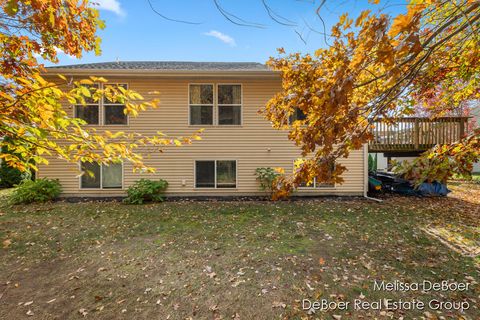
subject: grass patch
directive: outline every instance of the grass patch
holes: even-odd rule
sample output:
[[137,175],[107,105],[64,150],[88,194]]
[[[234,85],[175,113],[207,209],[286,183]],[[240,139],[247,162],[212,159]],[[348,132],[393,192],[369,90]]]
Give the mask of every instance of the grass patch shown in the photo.
[[[331,199],[273,203],[265,202],[171,202],[138,206],[129,206],[114,202],[65,203],[61,202],[24,206],[0,207],[0,240],[4,242],[0,262],[1,301],[0,318],[24,318],[28,309],[40,318],[80,318],[80,308],[96,319],[166,318],[175,319],[195,318],[286,319],[314,318],[327,319],[340,314],[343,318],[422,317],[424,311],[412,310],[382,313],[376,310],[356,311],[331,311],[309,315],[301,309],[301,300],[326,298],[332,301],[347,301],[361,297],[369,301],[385,298],[405,299],[470,301],[472,306],[465,314],[443,310],[433,313],[439,316],[479,318],[478,299],[480,292],[476,284],[468,292],[381,292],[373,290],[373,280],[402,281],[440,281],[450,279],[474,284],[478,281],[480,261],[478,256],[461,250],[453,244],[460,242],[471,252],[478,250],[479,214],[475,194],[480,195],[480,188],[458,183],[450,198],[432,199],[395,197],[378,204],[361,200],[337,200]],[[426,230],[439,230],[438,235],[429,234]]]

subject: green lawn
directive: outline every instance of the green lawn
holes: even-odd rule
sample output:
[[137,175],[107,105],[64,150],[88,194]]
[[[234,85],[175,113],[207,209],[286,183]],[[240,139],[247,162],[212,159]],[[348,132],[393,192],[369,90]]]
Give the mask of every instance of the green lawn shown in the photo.
[[[368,302],[386,298],[410,300],[414,298],[427,302],[434,298],[443,301],[469,301],[470,307],[462,316],[466,319],[479,319],[480,215],[480,185],[455,183],[452,197],[441,199],[402,198],[386,197],[382,204],[360,199],[330,199],[284,202],[170,202],[131,207],[115,202],[57,203],[23,206],[0,206],[0,238],[4,248],[0,250],[0,319],[75,319],[84,317],[93,319],[327,319],[340,315],[345,319],[389,319],[442,316],[457,319],[463,314],[458,311],[407,310],[401,311],[327,311],[308,315],[301,307],[301,299],[340,301],[352,301],[360,298]],[[414,282],[451,280],[470,283],[470,290],[463,292],[381,292],[372,290],[375,280]]]

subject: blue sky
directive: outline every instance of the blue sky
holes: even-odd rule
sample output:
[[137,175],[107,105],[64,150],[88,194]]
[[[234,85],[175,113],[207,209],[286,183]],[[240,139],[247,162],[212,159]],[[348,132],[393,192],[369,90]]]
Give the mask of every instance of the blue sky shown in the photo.
[[[297,26],[286,26],[278,24],[270,18],[261,0],[217,0],[223,9],[249,22],[262,24],[263,28],[238,26],[230,22],[218,11],[213,0],[184,0],[180,1],[158,0],[151,0],[154,9],[169,18],[201,23],[194,25],[169,21],[156,14],[150,7],[147,0],[91,0],[98,3],[102,19],[106,21],[106,29],[98,32],[102,39],[102,56],[96,56],[92,53],[87,53],[80,61],[60,53],[60,64],[67,64],[108,61],[155,60],[200,61],[246,61],[265,62],[269,57],[276,54],[276,48],[283,47],[289,52],[312,52],[317,48],[325,46],[323,36],[310,30],[305,23],[318,30],[323,30],[315,12],[320,0],[265,0],[272,13],[288,19],[283,21]],[[357,0],[341,1],[329,0],[326,7],[322,9],[322,16],[328,27],[338,20],[339,15],[346,11],[353,15],[370,6],[367,1]],[[339,2],[344,3],[339,7],[335,7]],[[304,38],[305,44],[296,32]]]

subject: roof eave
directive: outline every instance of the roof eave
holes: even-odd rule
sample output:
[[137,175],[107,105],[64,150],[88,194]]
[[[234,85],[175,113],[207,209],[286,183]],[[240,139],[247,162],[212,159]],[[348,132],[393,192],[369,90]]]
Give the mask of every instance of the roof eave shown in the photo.
[[66,76],[96,76],[135,77],[215,77],[251,77],[276,78],[280,76],[280,71],[264,70],[183,70],[169,70],[147,69],[136,70],[114,69],[81,69],[59,68],[46,68],[46,72],[42,72],[42,76],[51,76],[59,74]]

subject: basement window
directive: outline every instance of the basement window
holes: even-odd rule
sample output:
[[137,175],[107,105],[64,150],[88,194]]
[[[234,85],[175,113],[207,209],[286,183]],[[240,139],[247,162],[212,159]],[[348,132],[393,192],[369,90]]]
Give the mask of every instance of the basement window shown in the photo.
[[195,188],[236,188],[237,172],[237,164],[235,160],[203,160],[199,161],[195,161]]
[[123,163],[113,163],[108,165],[100,164],[93,162],[82,162],[81,165],[82,174],[80,184],[82,189],[121,189],[123,185]]
[[[317,182],[317,178],[314,178],[312,182],[309,184],[305,183],[307,182],[302,182],[298,187],[303,189],[314,188],[331,188],[335,187],[335,184],[333,183],[323,183]],[[333,172],[335,169],[335,163],[333,160],[329,165],[329,175],[333,174]],[[294,167],[295,169],[295,164]]]

